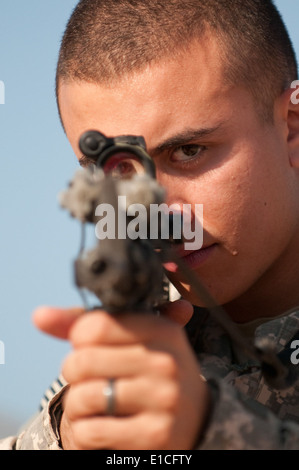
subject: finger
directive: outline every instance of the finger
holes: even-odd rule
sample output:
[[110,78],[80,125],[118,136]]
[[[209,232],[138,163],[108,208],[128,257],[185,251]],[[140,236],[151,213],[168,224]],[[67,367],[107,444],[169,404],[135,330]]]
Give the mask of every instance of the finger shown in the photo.
[[166,377],[176,377],[178,373],[178,364],[174,355],[167,351],[157,350],[150,350],[142,345],[129,345],[131,346],[109,347],[87,347],[75,350],[67,356],[62,369],[62,373],[67,382],[71,384],[77,383],[88,379],[103,378],[109,377],[113,378],[124,377],[130,377],[147,374],[150,378],[163,376]]
[[104,347],[99,348],[93,347],[88,347],[81,349],[74,350],[65,360],[62,369],[62,373],[67,382],[72,384],[88,379],[106,377],[130,376],[138,374],[143,367],[143,363],[146,363],[146,355],[140,346],[131,346],[129,347],[120,347],[116,348]]
[[175,322],[183,327],[191,320],[194,310],[192,304],[185,300],[179,300],[167,303],[162,305],[159,309],[161,314],[167,318]]
[[[145,411],[160,412],[171,412],[177,408],[179,393],[177,385],[173,382],[162,379],[154,385],[147,377],[135,377],[131,379],[122,378],[114,381],[112,390],[113,396],[112,404],[113,408],[112,414],[115,416],[127,416],[137,414]],[[106,415],[108,411],[108,399],[105,393],[108,383],[108,379],[103,380],[91,380],[76,384],[71,386],[65,402],[65,410],[70,420],[76,420],[98,415]]]
[[71,328],[80,315],[84,314],[84,310],[81,308],[64,309],[60,308],[50,307],[43,306],[45,307],[40,307],[35,310],[32,317],[32,321],[37,328],[45,333],[61,339],[67,339]]
[[134,416],[118,418],[108,417],[95,417],[79,420],[72,423],[72,430],[75,441],[79,450],[98,450],[102,449],[109,450],[140,450],[167,449],[169,430],[171,427],[171,418],[167,413],[159,415],[142,413]]
[[113,316],[103,311],[95,311],[97,312],[88,313],[81,317],[72,327],[70,333],[70,339],[74,347],[77,348],[89,345],[126,345],[137,343],[145,343],[152,342],[153,338],[158,342],[164,343],[166,337],[169,342],[175,343],[181,335],[181,328],[175,323],[166,318],[143,313],[139,314]]

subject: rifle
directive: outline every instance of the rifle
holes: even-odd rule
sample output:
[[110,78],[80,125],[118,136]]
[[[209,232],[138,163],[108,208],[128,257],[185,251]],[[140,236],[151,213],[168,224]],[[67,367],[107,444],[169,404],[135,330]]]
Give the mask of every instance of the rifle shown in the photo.
[[[86,310],[92,310],[86,300],[85,292],[92,292],[100,302],[102,308],[115,315],[127,312],[143,312],[158,311],[161,304],[166,300],[169,283],[162,265],[169,261],[176,263],[179,269],[211,315],[221,326],[236,346],[251,359],[259,362],[266,380],[271,387],[281,389],[289,387],[297,378],[297,373],[285,356],[277,354],[274,345],[266,338],[254,344],[247,340],[229,317],[223,308],[216,303],[202,283],[177,255],[173,248],[174,244],[184,242],[183,232],[176,231],[176,220],[172,214],[162,214],[153,232],[150,207],[164,204],[166,195],[164,188],[157,182],[154,162],[148,154],[144,138],[135,136],[121,136],[110,138],[97,131],[87,131],[80,137],[79,147],[83,154],[93,162],[89,167],[76,172],[67,190],[60,195],[60,205],[69,211],[71,215],[82,223],[81,245],[78,256],[74,263],[75,283],[80,292]],[[94,224],[96,228],[97,240],[94,247],[88,252],[85,248],[85,228],[88,223]],[[137,222],[134,216],[139,209],[139,216]],[[102,230],[106,224],[106,232]]]

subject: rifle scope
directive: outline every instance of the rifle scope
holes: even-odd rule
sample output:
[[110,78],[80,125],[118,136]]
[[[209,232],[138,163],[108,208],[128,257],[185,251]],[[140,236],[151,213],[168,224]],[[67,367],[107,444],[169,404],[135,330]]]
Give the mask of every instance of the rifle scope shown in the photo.
[[118,136],[114,138],[110,138],[99,132],[91,130],[84,133],[80,139],[79,146],[84,156],[88,157],[95,165],[103,170],[106,174],[110,174],[113,177],[121,179],[127,179],[131,178],[136,174],[148,173],[154,179],[156,176],[155,166],[153,161],[146,151],[146,145],[143,137],[133,136]]

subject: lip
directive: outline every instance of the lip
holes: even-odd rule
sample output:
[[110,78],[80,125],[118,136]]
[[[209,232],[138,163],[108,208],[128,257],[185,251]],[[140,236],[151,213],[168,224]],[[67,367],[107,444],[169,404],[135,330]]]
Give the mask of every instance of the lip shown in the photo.
[[[195,269],[202,265],[213,253],[217,245],[215,242],[213,245],[205,246],[198,250],[192,251],[188,251],[181,249],[176,250],[179,258],[181,258],[184,263],[191,269]],[[175,273],[180,269],[174,261],[171,261],[164,264],[164,267],[167,271]]]

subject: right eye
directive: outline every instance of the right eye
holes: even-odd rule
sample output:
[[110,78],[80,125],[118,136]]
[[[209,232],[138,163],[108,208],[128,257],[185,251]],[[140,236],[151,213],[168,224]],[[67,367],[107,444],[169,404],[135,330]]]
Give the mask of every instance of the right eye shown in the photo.
[[201,156],[201,155],[206,149],[206,147],[201,145],[195,144],[188,144],[190,145],[185,145],[178,147],[173,151],[171,160],[177,162],[182,162],[194,159]]
[[145,172],[144,168],[140,161],[132,154],[120,153],[121,154],[116,154],[107,159],[103,166],[103,169],[106,174],[110,174],[112,177],[128,179],[132,177],[137,174],[141,174]]

